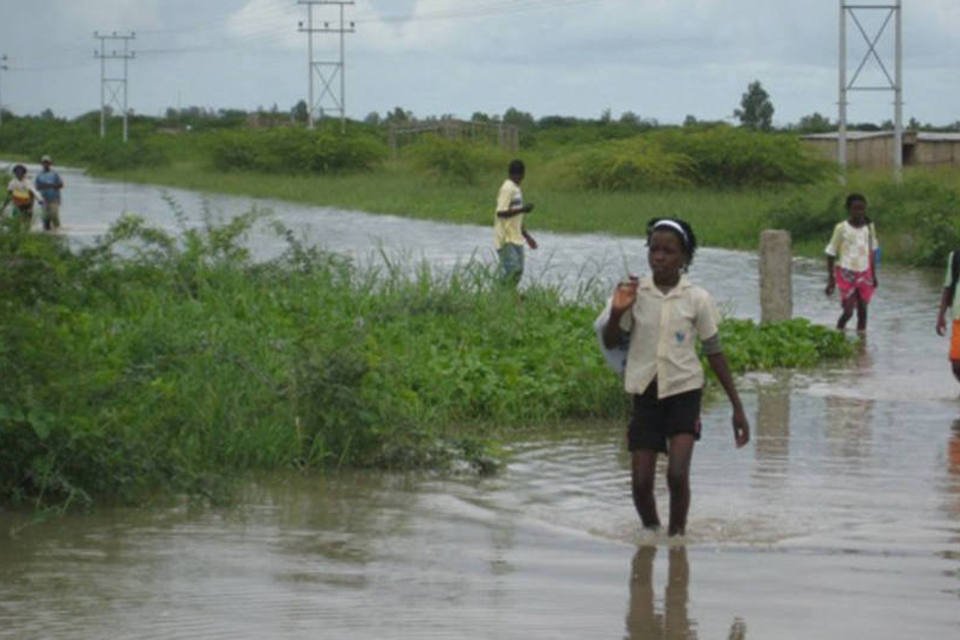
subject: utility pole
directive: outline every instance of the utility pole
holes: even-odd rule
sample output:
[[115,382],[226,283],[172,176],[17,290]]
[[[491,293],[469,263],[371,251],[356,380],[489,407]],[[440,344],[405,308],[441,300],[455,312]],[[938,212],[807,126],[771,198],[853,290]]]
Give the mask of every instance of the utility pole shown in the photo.
[[[100,90],[101,98],[100,133],[101,138],[105,137],[106,129],[106,113],[108,106],[112,105],[121,109],[123,121],[123,141],[127,143],[128,137],[128,62],[135,57],[135,53],[129,50],[129,42],[135,38],[135,33],[119,34],[115,31],[108,35],[102,35],[98,32],[94,32],[94,37],[100,41],[99,50],[94,52],[94,57],[100,60],[101,72],[101,86]],[[107,77],[107,60],[122,59],[122,77]],[[113,49],[108,52],[106,47],[107,41],[121,41],[123,46],[122,52]]]
[[[847,94],[851,91],[892,91],[894,95],[894,114],[893,159],[894,178],[898,183],[902,178],[903,154],[903,125],[902,121],[903,101],[902,57],[902,0],[887,0],[887,3],[859,4],[845,0],[840,0],[839,43],[839,82],[837,160],[842,171],[846,171],[847,113]],[[854,23],[867,45],[868,49],[851,78],[847,82],[847,48],[846,33],[848,18]],[[894,23],[894,72],[892,77],[875,47],[892,19]],[[886,80],[885,84],[870,86],[858,86],[857,82],[861,73],[871,58],[875,61]],[[876,11],[886,12],[883,22],[874,35],[869,35],[859,18],[857,12]]]
[[[2,77],[2,72],[8,70],[9,68],[7,64],[8,56],[5,54],[0,55],[0,77]],[[2,101],[2,93],[0,93],[0,125],[2,125],[3,102]]]
[[[340,114],[341,124],[341,132],[345,132],[345,95],[346,91],[345,74],[345,34],[355,32],[354,22],[350,22],[348,27],[344,20],[344,10],[346,5],[354,5],[354,0],[298,0],[298,4],[307,6],[307,21],[305,26],[301,20],[298,30],[307,34],[308,50],[308,128],[314,128],[314,115],[318,110],[322,117],[327,110]],[[319,60],[314,58],[314,33],[334,33],[339,35],[339,56],[337,60]],[[321,26],[314,26],[313,10],[316,5],[325,6],[337,6],[339,10],[339,25],[334,27],[326,20]],[[315,98],[315,80],[319,80],[320,94]],[[335,84],[339,79],[339,92],[336,91]]]

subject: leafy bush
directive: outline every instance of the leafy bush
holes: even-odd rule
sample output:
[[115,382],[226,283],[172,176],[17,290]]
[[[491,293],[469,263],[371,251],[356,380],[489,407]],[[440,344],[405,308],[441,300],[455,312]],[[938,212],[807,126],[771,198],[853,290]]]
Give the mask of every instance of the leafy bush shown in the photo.
[[363,132],[341,134],[327,127],[311,131],[299,128],[278,128],[258,130],[223,131],[211,135],[208,143],[210,156],[215,167],[223,172],[233,170],[296,173],[331,173],[371,169],[385,158],[387,153],[386,147],[379,139]]
[[871,173],[865,181],[864,176],[854,175],[856,185],[846,189],[831,185],[798,193],[768,212],[769,226],[788,230],[796,241],[819,240],[825,244],[834,225],[845,219],[844,200],[848,192],[862,192],[868,199],[868,215],[875,222],[879,239],[885,254],[898,261],[919,266],[942,266],[949,252],[960,246],[960,194],[949,175],[943,179],[927,172],[908,173],[901,184],[890,181],[885,174],[881,179]]
[[492,451],[486,425],[514,425],[569,417],[616,414],[623,408],[618,383],[605,370],[592,342],[592,308],[562,301],[556,291],[533,289],[520,309],[482,265],[468,265],[445,277],[422,269],[412,276],[398,270],[361,271],[342,257],[300,246],[288,231],[289,252],[268,263],[252,263],[241,241],[258,218],[253,213],[224,224],[186,225],[177,239],[132,217],[122,218],[98,244],[73,256],[51,236],[19,233],[14,226],[0,235],[0,372],[0,500],[39,505],[88,503],[103,496],[131,500],[156,487],[205,495],[223,478],[254,468],[354,466],[440,466],[461,458],[482,467]]
[[825,245],[829,238],[835,225],[845,218],[843,194],[835,193],[824,206],[819,202],[812,202],[809,196],[795,196],[784,203],[773,208],[769,213],[770,227],[789,231],[794,241],[822,239]]
[[942,266],[949,252],[960,247],[960,219],[956,216],[960,209],[960,195],[956,188],[921,175],[911,176],[901,184],[885,182],[875,186],[870,197],[870,215],[883,223],[877,225],[880,234],[884,224],[898,227],[902,230],[894,241],[899,244],[898,251],[909,263],[921,266]]
[[113,123],[108,136],[104,138],[99,137],[98,125],[80,121],[68,122],[38,118],[14,118],[0,127],[0,149],[9,152],[39,158],[39,154],[50,154],[58,161],[63,158],[95,169],[114,170],[165,165],[170,159],[159,142],[151,138],[152,128],[148,126],[131,126],[128,142],[123,142]]
[[810,322],[802,317],[786,321],[756,325],[751,319],[728,319],[721,322],[720,331],[721,341],[731,369],[736,372],[782,368],[808,367],[824,360],[848,358],[854,354],[855,346],[843,333]]
[[660,130],[650,135],[668,152],[684,155],[690,159],[688,178],[697,185],[717,187],[758,187],[785,184],[809,184],[821,179],[829,169],[830,163],[816,157],[793,135],[768,134],[724,126]]
[[412,160],[417,168],[439,179],[462,184],[475,184],[478,176],[493,171],[504,171],[509,160],[506,152],[492,146],[468,141],[453,140],[434,135],[428,135],[422,137],[413,144],[404,149],[404,155]]
[[640,135],[623,140],[616,140],[593,145],[584,150],[570,154],[555,162],[554,170],[567,185],[582,188],[609,191],[633,191],[685,186],[689,182],[683,175],[689,173],[690,160],[681,154],[667,152],[658,144]]

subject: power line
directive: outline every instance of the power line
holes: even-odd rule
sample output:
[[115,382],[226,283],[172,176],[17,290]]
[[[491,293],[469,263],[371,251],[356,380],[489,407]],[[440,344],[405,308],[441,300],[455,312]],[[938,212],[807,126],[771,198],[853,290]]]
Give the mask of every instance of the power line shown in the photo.
[[[354,32],[354,23],[350,22],[348,28],[344,21],[344,6],[355,4],[353,0],[298,0],[298,4],[307,6],[307,26],[300,22],[298,30],[307,34],[308,50],[308,127],[312,129],[314,125],[314,113],[319,109],[322,118],[325,100],[329,99],[328,104],[332,105],[331,111],[339,112],[341,121],[341,132],[345,131],[345,57],[344,38],[345,34]],[[313,46],[315,33],[333,33],[339,35],[339,58],[335,61],[315,60]],[[313,10],[315,6],[332,6],[339,8],[339,23],[334,26],[328,21],[322,23],[323,27],[314,27]],[[319,80],[322,87],[319,97],[315,99],[315,80]],[[334,83],[339,77],[339,96],[336,91]]]
[[[129,42],[135,38],[135,33],[119,34],[115,31],[108,35],[102,35],[95,31],[94,37],[100,41],[99,51],[94,51],[94,58],[100,59],[101,69],[101,99],[100,138],[105,137],[106,114],[109,102],[121,108],[123,121],[123,141],[127,143],[128,137],[128,61],[134,58],[135,53],[129,50]],[[123,77],[106,77],[107,60],[122,60]],[[123,45],[122,53],[112,49],[108,54],[106,49],[106,41],[121,41]],[[119,94],[122,89],[122,105]]]
[[[7,71],[9,68],[7,64],[8,56],[5,54],[0,55],[0,77],[2,77],[2,72]],[[2,94],[0,94],[0,125],[2,125],[2,117],[3,107],[2,98]]]
[[550,9],[554,10],[565,7],[599,2],[602,0],[501,0],[501,1],[485,5],[475,5],[465,9],[439,10],[410,15],[389,15],[365,17],[358,18],[357,23],[380,22],[410,22],[465,19],[476,18]]

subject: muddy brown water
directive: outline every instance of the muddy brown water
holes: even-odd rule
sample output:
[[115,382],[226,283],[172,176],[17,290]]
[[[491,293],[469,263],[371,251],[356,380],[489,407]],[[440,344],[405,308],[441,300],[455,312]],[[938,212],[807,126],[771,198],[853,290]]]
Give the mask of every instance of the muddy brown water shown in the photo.
[[[228,509],[104,509],[27,526],[23,517],[0,511],[0,638],[754,638],[957,638],[960,630],[960,388],[949,374],[945,341],[932,331],[941,274],[883,266],[865,346],[850,364],[810,371],[748,375],[738,380],[755,434],[746,450],[733,449],[727,404],[717,401],[704,407],[705,434],[693,457],[693,508],[683,544],[641,534],[630,501],[622,423],[563,424],[531,431],[509,446],[509,465],[494,477],[343,472],[313,478],[279,473],[250,484],[239,504]],[[378,246],[443,266],[474,257],[492,261],[488,228],[446,225],[272,202],[261,203],[312,241],[362,257]],[[169,193],[191,214],[204,202],[197,194],[94,180],[68,170],[63,213],[66,234],[77,242],[101,232],[122,210],[136,211],[158,224],[176,228],[162,194]],[[626,269],[643,271],[643,243],[640,239],[538,234],[543,249],[529,255],[529,276],[574,287],[587,276],[609,284]],[[698,255],[691,277],[705,285],[734,316],[757,316],[757,260],[747,253],[705,249]],[[826,324],[835,321],[836,305],[822,294],[823,264],[798,259],[794,273],[795,313]],[[205,206],[228,215],[250,208],[249,199],[210,197]]]

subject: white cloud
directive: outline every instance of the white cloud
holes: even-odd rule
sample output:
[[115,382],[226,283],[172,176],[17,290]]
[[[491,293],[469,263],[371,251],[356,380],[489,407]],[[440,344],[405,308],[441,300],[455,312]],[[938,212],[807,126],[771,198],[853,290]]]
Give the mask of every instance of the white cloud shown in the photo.
[[[306,26],[306,7],[291,1],[279,0],[248,0],[243,7],[228,16],[226,23],[226,30],[229,35],[251,43],[251,47],[273,47],[285,49],[294,48],[303,48],[305,35],[297,31],[298,22],[303,21]],[[320,12],[315,9],[315,16]]]
[[44,12],[55,11],[60,13],[59,24],[66,25],[76,33],[77,31],[126,32],[152,28],[160,25],[160,0],[86,0],[62,2],[60,6],[46,8]]

